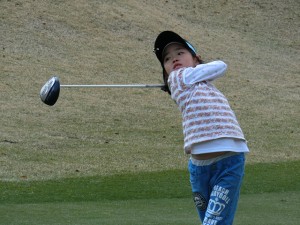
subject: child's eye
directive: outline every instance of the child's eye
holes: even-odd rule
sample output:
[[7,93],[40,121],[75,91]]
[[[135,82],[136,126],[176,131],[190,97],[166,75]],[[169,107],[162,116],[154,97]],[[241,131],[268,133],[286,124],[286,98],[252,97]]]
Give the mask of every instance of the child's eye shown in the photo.
[[170,57],[165,57],[164,59],[164,63],[165,62],[169,61]]

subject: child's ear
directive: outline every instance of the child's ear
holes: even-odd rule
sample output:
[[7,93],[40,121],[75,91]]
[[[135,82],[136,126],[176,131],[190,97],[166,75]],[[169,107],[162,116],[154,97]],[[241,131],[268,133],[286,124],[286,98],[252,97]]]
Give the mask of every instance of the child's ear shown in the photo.
[[200,55],[196,55],[195,57],[197,60],[199,64],[203,64],[204,62],[201,57]]
[[196,57],[199,63],[203,62],[202,61],[201,56],[200,55],[196,55]]

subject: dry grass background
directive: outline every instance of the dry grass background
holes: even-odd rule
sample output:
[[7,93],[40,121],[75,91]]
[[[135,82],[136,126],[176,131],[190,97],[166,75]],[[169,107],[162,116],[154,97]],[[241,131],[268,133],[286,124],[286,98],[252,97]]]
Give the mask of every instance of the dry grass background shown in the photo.
[[102,175],[137,171],[148,171],[185,168],[187,157],[183,154],[181,124],[179,111],[168,95],[158,90],[130,89],[62,89],[58,102],[52,108],[45,105],[39,100],[39,91],[44,82],[54,74],[58,75],[63,84],[161,83],[161,68],[152,51],[154,41],[158,33],[164,30],[174,30],[193,43],[205,60],[222,59],[229,65],[228,75],[214,83],[228,97],[247,137],[251,151],[248,157],[248,163],[300,160],[299,128],[300,72],[299,60],[300,40],[300,2],[296,0],[279,1],[231,0],[142,1],[134,0],[123,1],[79,0],[70,1],[0,0],[0,106],[0,180],[47,179],[74,176]]

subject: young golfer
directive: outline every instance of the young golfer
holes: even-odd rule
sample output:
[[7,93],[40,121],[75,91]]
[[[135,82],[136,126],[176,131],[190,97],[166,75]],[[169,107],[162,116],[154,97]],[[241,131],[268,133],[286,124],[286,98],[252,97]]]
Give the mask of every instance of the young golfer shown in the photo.
[[223,61],[215,61],[207,63],[203,62],[193,46],[187,41],[172,31],[164,31],[158,35],[154,47],[154,51],[161,64],[163,71],[163,77],[165,84],[164,90],[169,93],[178,106],[182,114],[182,121],[184,137],[184,149],[186,153],[191,155],[188,166],[190,174],[190,180],[194,202],[203,225],[232,225],[237,206],[242,181],[244,174],[244,168],[245,158],[244,153],[249,152],[243,133],[235,116],[226,98],[211,82],[225,74],[227,66]]

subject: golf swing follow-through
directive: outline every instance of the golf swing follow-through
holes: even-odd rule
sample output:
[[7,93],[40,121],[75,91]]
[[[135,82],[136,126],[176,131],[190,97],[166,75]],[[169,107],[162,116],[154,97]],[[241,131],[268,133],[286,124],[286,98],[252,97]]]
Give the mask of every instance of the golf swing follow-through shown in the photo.
[[171,31],[164,31],[157,36],[154,46],[154,52],[161,65],[164,84],[152,85],[60,85],[58,77],[52,77],[42,88],[40,92],[40,96],[43,102],[48,105],[54,105],[59,97],[60,87],[118,87],[141,88],[159,88],[168,93],[178,106],[182,114],[182,123],[184,139],[184,152],[190,156],[188,163],[192,196],[200,219],[203,225],[232,225],[237,207],[238,203],[240,190],[244,174],[245,154],[249,152],[246,140],[234,112],[231,108],[227,99],[211,82],[225,75],[227,68],[227,64],[220,60],[213,61],[208,63],[204,62],[190,43],[177,34]]
[[166,85],[160,84],[122,84],[102,85],[61,85],[59,80],[57,76],[53,76],[45,83],[41,89],[40,93],[40,97],[43,102],[48,105],[51,106],[55,104],[59,96],[60,91],[60,87],[69,87],[86,88],[90,88],[88,87],[95,88],[162,88]]

